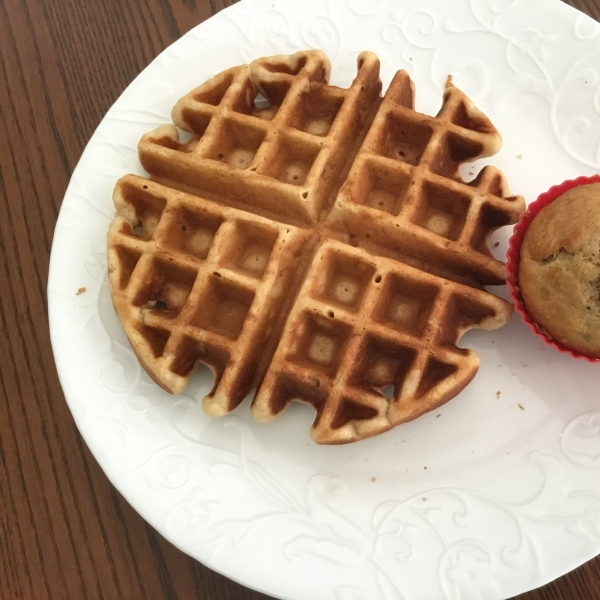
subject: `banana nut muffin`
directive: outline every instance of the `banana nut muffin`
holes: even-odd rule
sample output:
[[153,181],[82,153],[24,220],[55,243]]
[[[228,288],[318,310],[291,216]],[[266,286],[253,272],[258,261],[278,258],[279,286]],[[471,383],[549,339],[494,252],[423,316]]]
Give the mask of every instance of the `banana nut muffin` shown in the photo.
[[535,216],[526,232],[520,251],[519,284],[525,307],[540,329],[557,342],[570,349],[593,358],[600,358],[600,182],[574,187],[546,206]]

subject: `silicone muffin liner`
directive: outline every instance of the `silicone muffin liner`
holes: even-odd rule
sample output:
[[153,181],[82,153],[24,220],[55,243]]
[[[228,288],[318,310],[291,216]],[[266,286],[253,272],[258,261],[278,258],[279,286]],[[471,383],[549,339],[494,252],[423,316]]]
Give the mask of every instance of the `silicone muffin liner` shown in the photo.
[[600,174],[588,177],[582,176],[572,180],[568,180],[552,187],[546,192],[542,193],[534,202],[529,205],[515,226],[509,242],[509,247],[507,255],[507,263],[509,295],[513,302],[516,310],[521,316],[523,320],[535,335],[543,339],[545,343],[562,353],[567,354],[576,359],[583,359],[592,363],[600,362],[600,358],[590,357],[575,351],[562,345],[547,335],[536,323],[527,311],[522,298],[518,280],[521,245],[526,232],[531,222],[541,209],[569,190],[579,186],[594,183],[600,183]]

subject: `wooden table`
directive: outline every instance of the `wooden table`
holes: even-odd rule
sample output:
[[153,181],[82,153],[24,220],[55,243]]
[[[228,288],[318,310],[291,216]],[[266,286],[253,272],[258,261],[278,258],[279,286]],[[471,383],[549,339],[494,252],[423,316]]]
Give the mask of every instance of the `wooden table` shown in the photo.
[[[4,600],[165,599],[256,600],[268,598],[221,577],[174,548],[142,520],[107,480],[76,429],[58,381],[48,335],[46,291],[49,256],[55,223],[68,181],[84,147],[98,123],[125,87],[157,54],[191,28],[235,0],[52,0],[0,0],[0,321],[0,598]],[[518,597],[522,600],[600,599],[600,557],[542,589]],[[600,20],[600,6],[593,0],[569,0],[572,5]]]

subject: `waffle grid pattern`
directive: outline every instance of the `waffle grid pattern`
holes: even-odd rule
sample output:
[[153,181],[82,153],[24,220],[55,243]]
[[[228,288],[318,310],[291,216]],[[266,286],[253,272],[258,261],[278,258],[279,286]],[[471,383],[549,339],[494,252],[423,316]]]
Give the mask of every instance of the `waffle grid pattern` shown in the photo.
[[[194,134],[193,143],[180,143],[176,128],[167,126],[145,136],[140,143],[140,159],[150,173],[167,174],[173,179],[172,169],[178,165],[176,179],[182,184],[222,198],[224,188],[231,188],[231,168],[236,170],[233,193],[227,200],[241,206],[254,212],[261,211],[278,219],[306,226],[318,222],[354,143],[363,133],[364,125],[369,123],[368,114],[378,107],[381,88],[376,57],[367,53],[359,62],[359,71],[351,87],[346,90],[325,84],[330,68],[317,53],[302,53],[287,63],[266,59],[252,65],[234,68],[220,75],[205,89],[201,88],[182,98],[172,112],[175,125]],[[261,91],[270,108],[257,108],[255,104],[256,89]]]
[[462,92],[450,85],[446,89],[443,106],[438,116],[432,117],[415,112],[412,84],[406,72],[399,72],[392,82],[364,143],[358,154],[329,219],[333,228],[342,224],[344,229],[366,243],[365,236],[376,235],[388,245],[444,265],[451,271],[465,272],[483,284],[501,284],[506,278],[504,265],[491,256],[485,241],[490,231],[516,221],[523,208],[522,198],[511,197],[503,174],[492,166],[486,166],[471,184],[464,183],[458,172],[462,163],[493,154],[499,150],[501,140],[490,121],[472,105]]
[[[366,259],[363,251],[329,240],[321,245],[291,313],[283,336],[265,379],[254,401],[254,413],[258,420],[269,420],[277,414],[277,408],[292,400],[299,392],[319,413],[313,436],[316,441],[327,443],[367,437],[374,429],[379,433],[435,408],[464,388],[476,373],[479,360],[473,351],[456,348],[455,343],[462,333],[474,325],[492,327],[501,325],[508,314],[505,302],[489,293],[451,282],[443,282],[438,278],[393,260],[372,256]],[[437,404],[429,402],[427,396],[436,387]]]
[[505,281],[504,265],[492,257],[485,242],[493,229],[516,221],[524,206],[522,198],[510,196],[502,173],[486,166],[471,184],[463,183],[458,171],[461,163],[498,152],[501,138],[486,117],[459,90],[448,84],[439,116],[430,117],[414,112],[414,88],[407,74],[399,71],[382,101],[378,59],[370,52],[359,55],[357,78],[347,91],[328,85],[329,61],[318,51],[265,59],[226,71],[182,98],[173,110],[173,123],[193,136],[183,142],[174,126],[163,126],[143,137],[139,145],[140,160],[155,181],[132,176],[121,179],[115,190],[116,217],[109,230],[109,266],[114,304],[140,361],[158,383],[173,394],[184,390],[198,361],[207,364],[215,374],[215,387],[202,403],[206,413],[217,417],[233,410],[253,387],[258,389],[251,408],[257,421],[271,421],[294,399],[310,403],[318,413],[311,434],[317,443],[346,443],[378,434],[435,408],[457,394],[474,377],[480,361],[475,353],[455,346],[462,333],[473,327],[498,328],[513,312],[509,304],[482,289],[482,285]]
[[[118,265],[115,273],[118,283],[113,288],[113,298],[121,320],[128,323],[127,332],[138,357],[157,382],[172,393],[184,391],[196,360],[202,361],[212,369],[216,380],[215,387],[203,405],[206,411],[215,416],[227,413],[241,402],[254,381],[258,364],[256,345],[267,347],[270,335],[285,304],[285,294],[293,285],[294,271],[282,268],[310,248],[311,233],[210,203],[199,204],[190,196],[164,189],[161,185],[136,176],[126,176],[121,181],[114,195],[118,216],[111,225],[109,265]],[[253,302],[258,294],[265,302]],[[132,228],[132,212],[136,215]]]

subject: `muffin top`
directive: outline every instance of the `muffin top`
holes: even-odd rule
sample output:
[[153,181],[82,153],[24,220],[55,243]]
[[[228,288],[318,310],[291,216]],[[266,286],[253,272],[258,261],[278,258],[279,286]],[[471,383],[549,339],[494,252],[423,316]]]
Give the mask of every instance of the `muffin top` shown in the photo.
[[576,187],[568,191],[543,208],[533,219],[525,234],[520,252],[519,285],[526,309],[541,330],[563,346],[593,358],[600,358],[600,182]]

